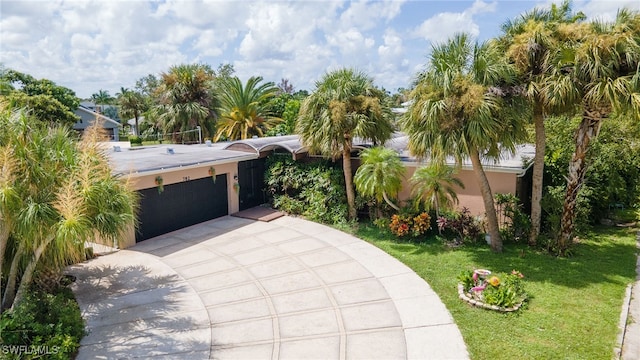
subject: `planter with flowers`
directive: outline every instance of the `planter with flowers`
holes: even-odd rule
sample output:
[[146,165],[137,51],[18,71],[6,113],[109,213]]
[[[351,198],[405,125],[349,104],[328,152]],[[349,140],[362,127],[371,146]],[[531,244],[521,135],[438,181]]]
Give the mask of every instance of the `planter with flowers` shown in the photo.
[[511,273],[501,277],[492,274],[491,271],[483,269],[477,269],[473,271],[463,271],[459,276],[458,292],[461,299],[475,306],[498,311],[507,312],[511,312],[519,310],[528,297],[523,286],[523,281],[524,275],[518,271],[514,270]]

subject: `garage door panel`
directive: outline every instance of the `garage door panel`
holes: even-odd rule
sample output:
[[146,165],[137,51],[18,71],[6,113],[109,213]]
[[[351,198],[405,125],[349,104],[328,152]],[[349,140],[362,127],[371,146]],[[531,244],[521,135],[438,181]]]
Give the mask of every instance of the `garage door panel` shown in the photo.
[[139,190],[141,201],[139,215],[139,226],[136,235],[137,242],[147,239],[228,214],[228,206],[226,174],[216,176],[215,184],[211,178],[205,178],[164,186],[164,191],[159,194],[157,188]]

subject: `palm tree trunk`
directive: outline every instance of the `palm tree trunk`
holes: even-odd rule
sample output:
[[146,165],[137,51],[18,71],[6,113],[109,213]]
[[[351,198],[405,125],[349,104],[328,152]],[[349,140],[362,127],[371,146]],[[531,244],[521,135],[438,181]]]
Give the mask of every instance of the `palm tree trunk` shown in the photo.
[[483,169],[478,151],[474,149],[470,151],[471,160],[473,167],[481,192],[484,204],[487,221],[488,230],[491,237],[491,250],[495,252],[502,252],[502,242],[499,231],[497,216],[492,193],[486,174]]
[[383,192],[383,198],[391,207],[397,211],[400,211],[400,208],[389,199],[386,193],[387,192]]
[[135,118],[135,135],[138,136],[139,136],[139,124],[138,115],[136,111],[134,118]]
[[16,293],[15,298],[12,302],[6,306],[13,308],[14,304],[19,304],[27,290],[32,281],[34,272],[41,256],[47,247],[53,240],[55,236],[51,236],[37,247],[34,252],[33,257],[25,269],[22,275],[21,280]]
[[15,295],[18,272],[20,261],[23,255],[25,246],[25,242],[21,241],[15,254],[13,258],[8,276],[4,294],[2,298],[2,306],[0,306],[1,309],[5,309],[11,307],[14,301]]
[[535,129],[535,152],[533,168],[531,204],[531,230],[529,236],[529,245],[535,245],[540,232],[541,220],[541,202],[543,190],[543,183],[544,161],[546,146],[546,138],[543,112],[537,106],[534,110],[533,117]]
[[575,138],[576,147],[568,168],[566,192],[564,201],[559,238],[557,243],[559,255],[566,255],[566,250],[572,245],[575,217],[575,211],[578,193],[583,183],[584,177],[587,167],[586,159],[588,148],[590,143],[599,133],[602,121],[605,116],[603,112],[585,110],[582,117],[582,121],[576,131]]
[[356,213],[355,200],[355,196],[353,182],[353,177],[351,163],[351,150],[350,146],[343,146],[343,168],[345,180],[346,191],[348,206],[348,212],[349,220],[355,220],[357,215]]

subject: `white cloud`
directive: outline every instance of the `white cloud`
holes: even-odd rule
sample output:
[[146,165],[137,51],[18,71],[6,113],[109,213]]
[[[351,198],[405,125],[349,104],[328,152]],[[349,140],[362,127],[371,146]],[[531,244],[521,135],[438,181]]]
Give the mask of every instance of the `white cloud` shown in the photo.
[[597,19],[605,21],[612,21],[615,19],[618,9],[626,8],[632,10],[640,11],[640,1],[636,0],[600,0],[586,1],[575,1],[572,8],[576,11],[580,11],[584,12],[588,19]]
[[461,12],[442,12],[426,20],[414,30],[414,35],[435,43],[442,42],[446,40],[455,34],[463,32],[469,34],[475,38],[480,34],[480,28],[474,21],[473,17],[478,14],[495,11],[497,3],[495,1],[491,3],[487,3],[480,0],[476,0],[471,7]]

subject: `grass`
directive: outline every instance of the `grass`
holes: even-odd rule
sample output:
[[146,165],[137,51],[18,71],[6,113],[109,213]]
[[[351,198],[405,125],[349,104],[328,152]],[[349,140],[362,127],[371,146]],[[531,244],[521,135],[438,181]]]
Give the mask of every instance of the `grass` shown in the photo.
[[[406,264],[429,283],[450,311],[462,334],[473,359],[606,359],[612,357],[618,331],[618,323],[626,286],[635,279],[636,248],[635,244],[636,230],[627,228],[598,228],[586,235],[575,248],[572,258],[558,258],[520,244],[506,244],[502,254],[493,254],[486,245],[469,245],[452,250],[434,237],[427,238],[423,243],[401,242],[387,231],[382,231],[371,224],[361,224],[354,234],[374,244]],[[505,273],[517,269],[525,275],[525,288],[530,296],[528,304],[516,314],[505,314],[472,307],[458,299],[455,279],[463,269],[483,268]]]

